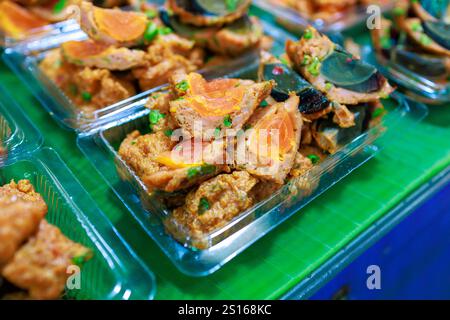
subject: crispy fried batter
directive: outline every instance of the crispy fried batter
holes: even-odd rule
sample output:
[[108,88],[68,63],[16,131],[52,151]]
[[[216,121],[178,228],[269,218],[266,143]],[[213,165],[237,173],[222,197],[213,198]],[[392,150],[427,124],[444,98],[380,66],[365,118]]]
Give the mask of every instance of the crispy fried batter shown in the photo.
[[9,261],[22,243],[36,231],[40,222],[47,213],[47,206],[41,196],[35,192],[33,187],[28,180],[22,180],[16,183],[12,180],[10,184],[0,187],[0,267]]
[[105,69],[88,68],[88,67],[83,68],[67,62],[62,58],[61,49],[56,49],[47,54],[40,64],[40,68],[58,87],[62,89],[65,93],[73,102],[77,106],[84,112],[89,113],[133,96],[136,92],[134,87],[131,81],[125,77],[116,75]]
[[127,136],[123,141],[119,149],[119,155],[133,170],[139,177],[152,174],[160,170],[164,166],[155,161],[155,158],[161,153],[165,151],[170,151],[176,143],[173,141],[162,132],[158,132],[150,134],[141,135],[141,133],[137,130],[127,135]]
[[19,288],[27,290],[32,299],[54,299],[59,298],[65,287],[66,281],[69,275],[66,268],[75,263],[71,260],[76,257],[89,255],[89,250],[81,245],[73,242],[64,236],[58,228],[42,220],[36,235],[31,238],[24,246],[17,251],[12,259],[3,269],[3,276],[10,282]]
[[249,195],[252,188],[257,184],[258,180],[245,171],[236,171],[231,174],[222,174],[201,184],[199,188],[189,193],[186,199],[185,205],[174,210],[170,219],[166,222],[166,226],[172,234],[176,237],[179,230],[176,225],[182,228],[195,238],[217,229],[224,225],[240,213],[253,205],[254,199]]

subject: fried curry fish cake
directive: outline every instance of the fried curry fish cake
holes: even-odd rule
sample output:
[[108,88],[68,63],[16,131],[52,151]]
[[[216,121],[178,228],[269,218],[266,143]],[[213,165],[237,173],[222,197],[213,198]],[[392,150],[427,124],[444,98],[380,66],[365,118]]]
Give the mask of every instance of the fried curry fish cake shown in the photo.
[[59,298],[65,287],[66,281],[70,274],[67,272],[67,268],[74,263],[74,258],[90,256],[90,251],[85,247],[66,238],[57,227],[51,225],[44,220],[42,220],[36,235],[30,238],[28,242],[19,249],[11,260],[3,269],[3,276],[11,283],[20,288],[28,291],[30,298],[35,299],[54,299]]

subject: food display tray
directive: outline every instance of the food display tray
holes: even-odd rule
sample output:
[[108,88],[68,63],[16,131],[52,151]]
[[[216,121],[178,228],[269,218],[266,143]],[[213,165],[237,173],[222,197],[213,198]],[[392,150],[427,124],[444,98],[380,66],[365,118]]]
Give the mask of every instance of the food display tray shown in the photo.
[[[379,124],[359,136],[304,175],[286,185],[272,196],[234,218],[222,228],[204,236],[201,240],[208,249],[200,250],[193,246],[193,239],[186,236],[183,242],[177,242],[170,234],[166,233],[163,222],[168,215],[148,194],[142,182],[118,155],[118,147],[127,134],[136,129],[148,127],[148,116],[149,110],[145,108],[145,98],[137,99],[126,108],[133,111],[126,116],[90,132],[85,132],[78,135],[78,145],[85,155],[92,163],[150,237],[154,239],[165,253],[183,273],[194,276],[202,276],[212,273],[298,211],[375,155],[380,150],[374,142],[387,130],[391,130],[400,119],[411,116],[416,121],[425,117],[426,109],[423,105],[406,100],[402,95],[393,94],[391,98],[382,102],[389,111]],[[258,65],[252,65],[228,76],[250,79],[255,79]]]

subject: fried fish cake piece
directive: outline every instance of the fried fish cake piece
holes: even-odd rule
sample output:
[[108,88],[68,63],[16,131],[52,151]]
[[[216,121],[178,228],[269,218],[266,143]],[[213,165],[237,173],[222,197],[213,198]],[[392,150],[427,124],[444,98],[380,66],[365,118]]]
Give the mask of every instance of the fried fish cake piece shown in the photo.
[[[299,147],[303,122],[302,117],[298,108],[299,102],[299,97],[292,93],[288,100],[271,105],[264,108],[259,108],[252,116],[247,124],[251,127],[246,133],[247,137],[238,138],[238,150],[247,150],[241,160],[238,155],[236,160],[246,170],[253,175],[263,180],[271,181],[279,184],[283,184],[285,179],[293,166],[297,151]],[[242,143],[245,146],[239,147]]]
[[90,113],[130,97],[136,94],[136,90],[132,82],[127,75],[118,75],[106,69],[82,67],[68,62],[63,58],[60,47],[48,53],[39,66],[43,73],[53,81],[56,86],[60,88],[80,110],[86,113]]
[[205,53],[203,49],[195,46],[195,42],[182,38],[175,34],[160,36],[147,48],[147,52],[144,61],[144,65],[133,69],[133,76],[138,79],[141,90],[145,91],[156,87],[160,85],[168,83],[170,77],[176,73],[188,73],[197,70],[203,66],[205,58]]
[[274,85],[271,81],[256,83],[250,80],[234,79],[215,79],[211,81],[206,81],[203,76],[197,73],[192,73],[182,76],[177,75],[176,80],[172,82],[172,86],[183,97],[170,102],[170,111],[173,116],[181,127],[192,136],[198,135],[194,130],[194,124],[201,124],[203,132],[214,131],[216,128],[240,130],[261,102],[268,97]]
[[144,37],[148,25],[151,20],[143,13],[139,12],[125,11],[117,8],[113,9],[105,9],[96,7],[91,3],[83,0],[80,5],[80,27],[92,40],[117,47],[132,47],[144,43]]
[[170,151],[176,143],[176,141],[172,141],[171,138],[166,135],[161,131],[154,133],[142,135],[139,131],[136,130],[127,135],[127,137],[122,142],[119,148],[119,155],[136,174],[140,177],[147,175],[150,175],[159,171],[163,165],[155,161],[156,157],[160,154],[166,151]]
[[0,188],[0,267],[9,261],[22,244],[33,234],[36,232],[40,222],[47,213],[47,206],[42,197],[36,193],[29,180],[22,180],[17,183],[13,181],[1,187]]
[[92,41],[93,40],[85,40],[83,41],[67,41],[61,45],[62,54],[65,60],[79,66],[85,66],[95,68],[106,69],[114,71],[116,70],[123,71],[142,65],[144,61],[145,52],[141,50],[137,50],[125,48],[120,48]]
[[31,299],[56,299],[60,297],[64,290],[67,280],[70,275],[67,271],[69,266],[75,264],[79,258],[86,260],[90,258],[91,254],[90,250],[81,245],[70,240],[56,227],[43,220],[42,220],[36,235],[30,238],[28,242],[19,249],[11,260],[5,266],[2,273],[7,280],[16,286],[20,288],[28,291]]
[[[197,189],[190,192],[186,198],[185,205],[174,210],[170,218],[164,222],[167,229],[173,236],[181,241],[183,240],[183,234],[188,234],[194,239],[201,239],[203,235],[216,230],[253,205],[255,201],[251,194],[253,187],[258,183],[258,179],[252,176],[247,171],[235,171],[230,174],[221,174],[201,184]],[[197,244],[201,250],[202,243]]]

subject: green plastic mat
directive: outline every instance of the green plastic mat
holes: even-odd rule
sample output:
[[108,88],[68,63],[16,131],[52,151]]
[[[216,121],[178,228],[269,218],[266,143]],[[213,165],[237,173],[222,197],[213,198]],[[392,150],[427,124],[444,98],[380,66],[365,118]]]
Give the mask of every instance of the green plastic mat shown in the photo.
[[157,277],[157,299],[264,299],[279,298],[349,243],[375,221],[390,211],[411,193],[450,165],[450,106],[430,107],[430,114],[422,123],[412,124],[407,121],[402,121],[395,132],[391,132],[378,144],[384,148],[378,155],[306,207],[301,213],[294,216],[214,274],[204,278],[191,278],[180,273],[140,228],[125,208],[79,151],[75,143],[76,135],[59,127],[25,88],[23,84],[4,65],[0,63],[0,81],[18,101],[45,137],[45,145],[54,147],[112,222]]

